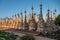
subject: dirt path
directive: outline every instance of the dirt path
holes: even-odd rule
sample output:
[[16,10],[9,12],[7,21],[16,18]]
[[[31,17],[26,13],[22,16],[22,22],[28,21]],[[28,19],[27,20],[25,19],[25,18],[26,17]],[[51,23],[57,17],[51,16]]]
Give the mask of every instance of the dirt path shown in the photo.
[[[56,40],[54,39],[46,38],[46,37],[34,36],[35,38],[35,40]],[[21,33],[16,32],[13,32],[15,35],[21,36],[26,35]],[[19,38],[18,36],[16,40],[20,40],[20,36]],[[13,31],[6,31],[11,33],[12,32]]]

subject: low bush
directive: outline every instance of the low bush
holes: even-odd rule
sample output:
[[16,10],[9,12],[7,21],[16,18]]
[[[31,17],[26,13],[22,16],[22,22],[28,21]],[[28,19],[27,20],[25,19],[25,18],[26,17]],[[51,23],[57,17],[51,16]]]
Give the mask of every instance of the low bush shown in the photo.
[[[14,33],[10,33],[3,31],[0,30],[0,38],[5,38],[3,39],[9,40],[15,40],[17,36],[17,35],[12,34]],[[1,39],[1,40],[2,40],[2,39]]]
[[35,40],[34,36],[30,35],[25,35],[19,38],[22,40]]

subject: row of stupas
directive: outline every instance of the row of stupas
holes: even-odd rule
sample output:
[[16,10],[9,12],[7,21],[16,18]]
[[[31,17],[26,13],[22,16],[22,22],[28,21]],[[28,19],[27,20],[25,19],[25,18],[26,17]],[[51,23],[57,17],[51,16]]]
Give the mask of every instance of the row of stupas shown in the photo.
[[52,31],[55,27],[56,29],[56,24],[55,26],[54,21],[56,17],[56,9],[54,10],[53,17],[52,16],[51,10],[49,9],[48,8],[48,12],[47,12],[45,20],[43,19],[42,8],[42,4],[40,4],[40,10],[39,17],[37,17],[36,13],[34,11],[33,5],[31,9],[33,10],[32,11],[31,13],[27,18],[26,11],[25,9],[24,14],[24,18],[21,11],[21,13],[17,15],[19,17],[17,18],[16,19],[16,15],[11,18],[6,17],[8,18],[4,18],[0,19],[0,29],[2,27],[3,28],[4,27],[8,29],[8,28],[12,28],[22,30],[26,30],[37,31],[41,32],[45,30]]

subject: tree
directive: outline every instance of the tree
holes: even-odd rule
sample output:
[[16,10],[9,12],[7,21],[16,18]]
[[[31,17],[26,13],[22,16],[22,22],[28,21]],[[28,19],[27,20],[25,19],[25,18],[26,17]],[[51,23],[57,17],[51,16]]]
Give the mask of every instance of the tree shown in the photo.
[[55,24],[58,25],[60,25],[60,13],[56,18],[55,20]]

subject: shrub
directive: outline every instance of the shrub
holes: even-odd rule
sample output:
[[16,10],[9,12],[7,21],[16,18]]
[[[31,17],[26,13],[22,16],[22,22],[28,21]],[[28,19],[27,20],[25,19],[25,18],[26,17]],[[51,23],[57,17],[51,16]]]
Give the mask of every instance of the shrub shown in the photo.
[[[0,38],[4,38],[7,40],[15,40],[17,36],[17,35],[12,34],[14,33],[9,33],[4,31],[0,31]],[[0,39],[2,40],[4,39]]]
[[22,40],[35,40],[34,36],[30,35],[25,35],[19,38]]

